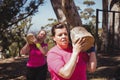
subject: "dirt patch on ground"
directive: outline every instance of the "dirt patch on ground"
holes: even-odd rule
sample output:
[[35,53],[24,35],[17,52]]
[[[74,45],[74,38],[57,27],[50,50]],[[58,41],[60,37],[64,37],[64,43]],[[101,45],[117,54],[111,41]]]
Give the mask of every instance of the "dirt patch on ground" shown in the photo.
[[[97,70],[96,72],[92,74],[88,73],[88,80],[120,80],[120,52],[116,52],[112,54],[108,54],[98,53],[97,56],[98,65]],[[24,56],[24,57],[11,58],[2,60],[0,60],[0,80],[25,80],[26,67],[27,57]],[[46,80],[50,80],[49,73],[48,74],[48,79]]]
[[25,64],[26,66],[27,57],[23,57],[21,58],[13,58],[5,59],[0,61],[0,80],[25,80],[25,75],[26,69]]
[[117,51],[113,53],[106,53],[108,54],[104,53],[98,53],[97,56],[97,60],[98,64],[97,71],[93,74],[89,74],[88,72],[88,79],[91,80],[120,80],[120,51]]

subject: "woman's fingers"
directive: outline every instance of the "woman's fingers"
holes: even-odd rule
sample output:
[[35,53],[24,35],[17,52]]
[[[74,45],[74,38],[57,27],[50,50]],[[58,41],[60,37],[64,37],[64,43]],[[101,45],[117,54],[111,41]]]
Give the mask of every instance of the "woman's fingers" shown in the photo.
[[80,38],[77,42],[76,44],[81,51],[87,46],[87,42],[85,38]]
[[85,45],[86,39],[84,38],[79,38],[77,42],[77,44],[81,45],[81,46]]

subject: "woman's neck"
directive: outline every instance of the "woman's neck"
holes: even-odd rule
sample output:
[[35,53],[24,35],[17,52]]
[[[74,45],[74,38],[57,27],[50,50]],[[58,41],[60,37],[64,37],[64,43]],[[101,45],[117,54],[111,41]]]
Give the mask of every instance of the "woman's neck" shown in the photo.
[[61,49],[65,50],[69,47],[68,46],[64,46],[56,45]]

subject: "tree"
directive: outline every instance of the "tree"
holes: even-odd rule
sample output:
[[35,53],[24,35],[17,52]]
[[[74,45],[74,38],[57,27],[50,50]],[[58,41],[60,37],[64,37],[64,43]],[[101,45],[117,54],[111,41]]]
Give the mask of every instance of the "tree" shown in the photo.
[[[62,22],[66,22],[69,26],[69,29],[71,29],[75,27],[79,28],[78,32],[80,29],[81,31],[84,30],[85,34],[84,36],[90,36],[88,40],[86,41],[90,40],[93,41],[91,40],[95,40],[89,35],[86,34],[88,33],[89,34],[87,30],[83,27],[81,19],[79,14],[77,10],[78,9],[75,5],[74,1],[72,0],[61,0],[57,1],[55,0],[51,0],[52,5],[58,19],[58,21]],[[71,38],[72,42],[73,41],[75,40],[77,36],[75,36],[76,34],[77,34],[74,29],[72,32],[71,30],[71,34],[74,34],[70,37],[72,37],[74,38]],[[74,36],[76,37],[74,37],[72,36]]]
[[31,17],[29,18],[27,18],[19,22],[19,24],[15,25],[14,25],[10,28],[9,29],[7,32],[8,33],[3,34],[5,35],[7,39],[6,40],[8,41],[3,41],[2,43],[3,51],[5,51],[5,53],[8,52],[8,54],[4,54],[5,59],[6,58],[10,57],[21,56],[19,52],[20,52],[20,50],[23,45],[24,43],[25,45],[25,36],[28,32],[29,29],[32,24],[31,23]]
[[[17,56],[21,56],[20,51],[21,48],[25,42],[25,37],[27,34],[29,30],[32,25],[31,23],[32,17],[29,17],[19,22],[19,24],[15,25],[14,26],[10,31],[11,31],[11,32],[12,40],[10,37],[9,39],[13,41],[10,42],[12,42],[9,47],[9,51],[11,51],[10,55],[11,54],[13,54],[13,57]],[[14,44],[14,45],[13,46],[13,44]],[[14,47],[15,47],[15,48],[14,49]],[[16,50],[15,51],[15,49],[16,49]]]
[[119,37],[120,30],[120,26],[119,28],[120,24],[119,26],[120,22],[120,17],[119,19],[120,15],[120,11],[119,13],[120,9],[120,1],[118,0],[102,0],[103,8],[102,12],[103,10],[102,17],[102,29],[103,31],[101,36],[102,40],[101,38],[102,41],[101,50],[105,52],[112,51],[117,48],[118,49],[120,49],[120,35]]
[[[110,31],[108,32],[112,35],[109,36],[113,36],[110,38],[114,39],[109,43],[111,47],[111,48],[120,49],[120,37],[119,33],[120,35],[120,0],[108,0],[109,2],[109,8],[111,11],[115,11],[119,12],[119,13],[111,13],[109,14],[110,18],[109,17],[110,23],[109,21],[110,27]],[[114,20],[115,20],[115,21],[114,22]]]
[[85,6],[86,4],[86,8],[83,10],[81,10],[80,15],[82,20],[83,18],[86,23],[83,24],[88,31],[95,37],[95,30],[96,16],[94,14],[95,10],[91,7],[96,3],[94,1],[90,0],[84,0],[83,3]]
[[89,25],[91,22],[94,26],[95,22],[95,15],[93,14],[95,10],[92,8],[90,7],[92,6],[96,3],[95,2],[90,0],[86,0],[82,3],[85,5],[87,5],[87,8],[84,9],[84,11],[82,11],[80,15],[82,19],[83,18],[85,20],[87,20],[85,24]]
[[5,29],[13,25],[13,24],[17,24],[19,21],[24,19],[28,17],[29,16],[33,15],[37,10],[39,5],[43,3],[43,0],[33,0],[35,1],[31,0],[18,0],[20,1],[12,0],[7,1],[9,0],[2,0],[1,4],[0,5],[0,20],[1,18],[0,24],[1,28]]
[[82,22],[79,14],[77,10],[77,6],[76,8],[75,4],[73,0],[61,0],[55,1],[57,0],[51,0],[51,3],[55,12],[58,19],[58,21],[62,22],[66,21],[71,27],[69,28],[72,28],[74,26],[81,26],[82,24]]
[[108,42],[108,12],[105,12],[108,11],[108,0],[102,0],[103,7],[103,11],[104,9],[105,11],[104,10],[102,16],[103,16],[102,21],[102,27],[103,31],[102,36],[102,41],[101,50],[107,52],[108,50],[106,49],[109,49],[108,46],[109,48],[108,44],[109,40]]
[[9,36],[7,35],[11,34],[10,31],[11,33],[10,29],[15,25],[18,25],[20,21],[21,21],[29,17],[30,16],[31,16],[36,12],[37,12],[39,5],[43,3],[43,0],[16,0],[18,1],[14,0],[1,0],[0,3],[0,44],[3,48],[4,52],[6,48],[7,50],[8,48],[11,43],[10,39],[9,41]]

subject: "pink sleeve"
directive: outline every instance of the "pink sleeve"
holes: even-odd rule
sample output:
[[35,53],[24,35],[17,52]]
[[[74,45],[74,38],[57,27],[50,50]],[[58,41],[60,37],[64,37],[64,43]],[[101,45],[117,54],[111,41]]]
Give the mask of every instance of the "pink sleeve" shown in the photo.
[[48,52],[47,59],[48,67],[57,74],[58,74],[58,73],[60,69],[60,68],[64,66],[64,63],[61,56],[54,52]]

